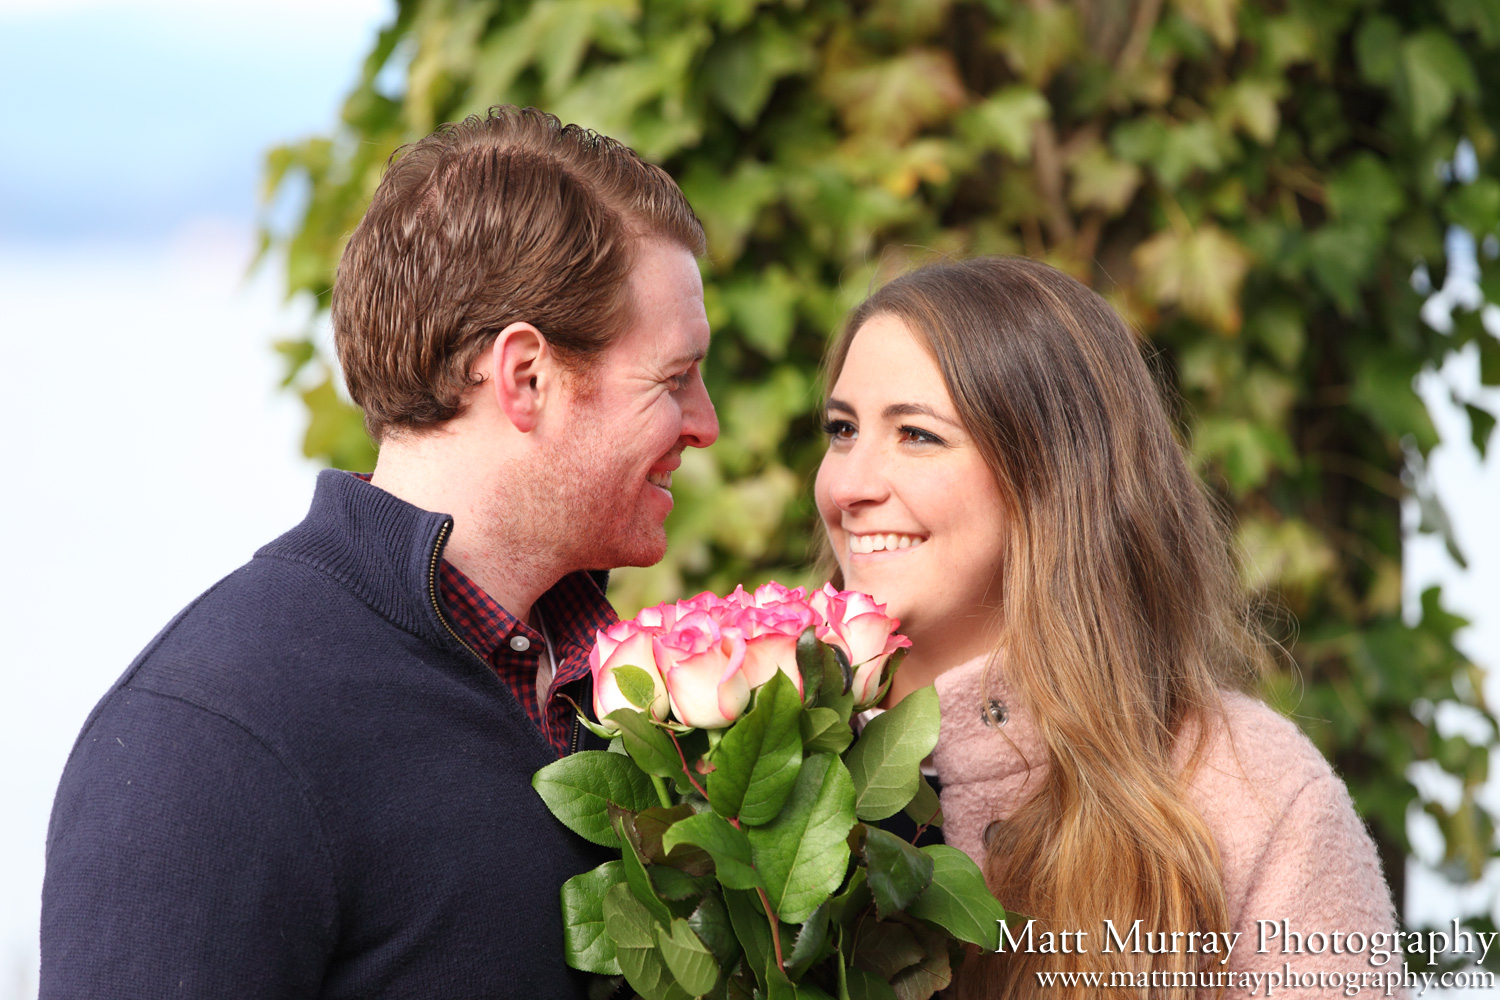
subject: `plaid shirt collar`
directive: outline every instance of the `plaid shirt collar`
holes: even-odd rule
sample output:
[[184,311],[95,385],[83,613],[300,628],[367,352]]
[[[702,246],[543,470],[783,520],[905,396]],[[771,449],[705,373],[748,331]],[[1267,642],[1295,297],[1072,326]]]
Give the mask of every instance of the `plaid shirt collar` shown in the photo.
[[[446,559],[439,569],[439,590],[446,610],[461,638],[487,661],[560,756],[570,753],[576,723],[568,698],[584,706],[591,700],[588,662],[596,634],[618,620],[597,579],[587,571],[568,574],[539,598],[535,606],[546,634],[513,616]],[[554,671],[545,706],[538,705],[537,670],[550,636]]]

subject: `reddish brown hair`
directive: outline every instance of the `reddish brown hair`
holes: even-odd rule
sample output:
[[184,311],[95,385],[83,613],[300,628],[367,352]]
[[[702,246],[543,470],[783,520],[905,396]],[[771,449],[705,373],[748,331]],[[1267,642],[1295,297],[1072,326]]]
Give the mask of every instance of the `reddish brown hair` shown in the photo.
[[517,320],[533,323],[572,372],[582,371],[632,320],[628,282],[636,242],[656,238],[700,255],[705,244],[702,227],[671,177],[620,143],[532,108],[497,106],[398,150],[341,259],[331,301],[335,341],[350,395],[364,410],[367,429],[377,441],[393,429],[420,429],[447,421],[460,413],[474,360],[500,330]]

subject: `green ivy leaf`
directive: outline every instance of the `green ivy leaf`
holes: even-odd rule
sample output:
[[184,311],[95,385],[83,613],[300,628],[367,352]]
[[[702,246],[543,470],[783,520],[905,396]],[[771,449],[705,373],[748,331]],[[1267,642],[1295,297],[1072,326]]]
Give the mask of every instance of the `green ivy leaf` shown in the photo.
[[632,813],[653,806],[657,800],[649,779],[629,757],[607,751],[580,751],[539,769],[531,782],[552,813],[568,828],[591,842],[608,847],[621,847],[620,841],[610,822],[608,810],[610,804]]
[[854,785],[847,770],[834,754],[818,753],[806,758],[784,808],[773,822],[746,830],[755,866],[764,880],[765,890],[779,918],[789,923],[802,923],[843,880],[850,852],[845,838],[854,824]]
[[934,688],[924,687],[908,695],[892,709],[873,718],[844,757],[856,792],[855,811],[859,819],[871,822],[884,819],[902,810],[916,795],[921,778],[920,764],[931,752],[937,741],[939,723],[937,694]]
[[1408,99],[1409,124],[1417,137],[1424,138],[1448,115],[1456,98],[1461,96],[1473,99],[1478,98],[1478,84],[1472,65],[1463,51],[1446,32],[1434,28],[1423,30],[1403,40],[1400,46],[1400,65]]

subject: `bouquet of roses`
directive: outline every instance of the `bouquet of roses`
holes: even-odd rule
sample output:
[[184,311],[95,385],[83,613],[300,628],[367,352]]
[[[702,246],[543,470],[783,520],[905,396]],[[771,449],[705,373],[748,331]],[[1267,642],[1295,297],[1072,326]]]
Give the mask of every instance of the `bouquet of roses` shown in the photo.
[[574,753],[538,771],[533,784],[555,816],[580,836],[620,851],[620,858],[567,881],[562,890],[566,959],[576,969],[624,979],[643,1000],[685,1000],[689,997],[923,1000],[948,984],[965,941],[994,951],[1004,913],[971,859],[941,844],[919,848],[874,824],[904,810],[920,827],[942,823],[936,795],[919,770],[939,734],[936,693],[925,687],[869,721],[856,741],[850,716],[882,700],[907,641],[870,596],[826,587],[812,594],[770,583],[750,593],[708,594],[652,608],[599,633],[592,658],[597,733],[612,740],[610,750]]

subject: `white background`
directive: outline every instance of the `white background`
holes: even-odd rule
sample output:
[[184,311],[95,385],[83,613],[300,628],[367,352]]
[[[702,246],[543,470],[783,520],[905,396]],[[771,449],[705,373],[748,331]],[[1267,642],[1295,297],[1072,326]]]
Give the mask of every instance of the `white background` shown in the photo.
[[[72,741],[90,708],[137,652],[181,606],[303,515],[316,470],[300,456],[301,404],[275,389],[282,368],[268,345],[275,336],[300,332],[308,310],[283,306],[275,268],[248,275],[261,155],[273,144],[333,129],[339,105],[388,10],[386,0],[214,0],[0,2],[0,383],[5,411],[0,526],[5,568],[0,577],[0,894],[0,1000],[35,996],[37,919],[46,824],[53,790]],[[1468,574],[1457,574],[1438,545],[1419,539],[1409,547],[1409,592],[1434,579],[1445,580],[1450,606],[1476,620],[1463,645],[1483,663],[1500,662],[1499,462],[1479,466],[1461,417],[1441,420],[1446,445],[1431,459],[1472,564]],[[1441,916],[1456,902],[1436,883],[1420,899],[1420,915]],[[1474,364],[1453,364],[1445,376],[1472,389]],[[1427,388],[1437,403],[1445,399],[1434,380]]]

